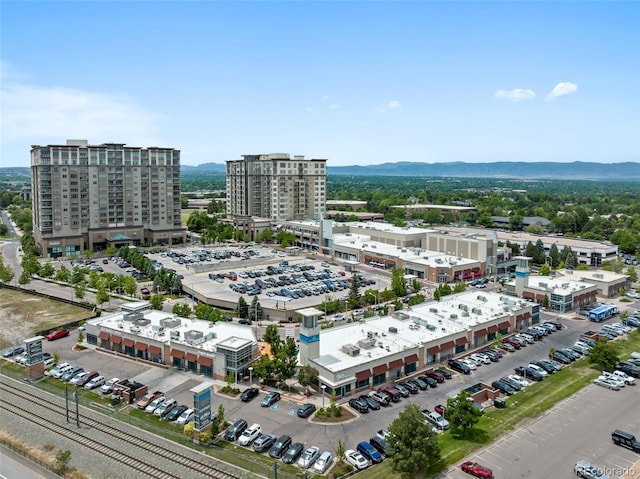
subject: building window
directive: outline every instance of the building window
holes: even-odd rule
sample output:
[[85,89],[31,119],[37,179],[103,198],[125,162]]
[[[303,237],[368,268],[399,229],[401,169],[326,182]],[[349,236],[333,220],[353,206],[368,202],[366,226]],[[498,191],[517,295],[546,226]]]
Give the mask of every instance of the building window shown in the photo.
[[367,388],[369,387],[370,379],[368,378],[356,382],[356,389]]
[[373,387],[378,386],[385,383],[386,381],[386,373],[384,373],[377,375],[373,376]]

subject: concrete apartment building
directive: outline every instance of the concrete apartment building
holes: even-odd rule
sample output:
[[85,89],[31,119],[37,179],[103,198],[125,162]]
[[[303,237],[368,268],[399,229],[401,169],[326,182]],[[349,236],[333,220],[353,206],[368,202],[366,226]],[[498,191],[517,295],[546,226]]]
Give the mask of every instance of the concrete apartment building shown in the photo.
[[71,257],[80,255],[84,250],[101,251],[110,246],[136,245],[171,245],[184,243],[186,230],[181,226],[180,209],[180,151],[172,148],[151,147],[147,148],[129,147],[122,143],[88,144],[87,140],[67,140],[65,145],[31,146],[31,164],[33,199],[33,232],[36,243],[43,257]]
[[230,219],[241,219],[259,218],[277,221],[319,219],[324,216],[326,199],[326,159],[306,159],[301,155],[297,155],[292,158],[287,154],[273,153],[275,154],[243,155],[241,160],[227,160],[226,186],[227,194],[227,214]]

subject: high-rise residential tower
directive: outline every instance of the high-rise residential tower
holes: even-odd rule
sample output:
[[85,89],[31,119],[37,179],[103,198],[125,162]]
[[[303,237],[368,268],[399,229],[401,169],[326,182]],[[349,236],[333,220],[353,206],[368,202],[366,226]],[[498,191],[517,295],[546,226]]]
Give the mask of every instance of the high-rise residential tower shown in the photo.
[[31,161],[33,204],[33,232],[36,243],[43,257],[78,256],[85,250],[100,251],[110,246],[167,245],[184,243],[186,230],[181,226],[180,207],[180,151],[172,148],[151,147],[147,148],[129,147],[121,143],[108,143],[90,146],[86,140],[68,140],[65,145],[31,146]]
[[227,172],[226,183],[228,216],[232,218],[245,217],[267,218],[273,220],[292,220],[319,219],[324,216],[326,197],[326,159],[308,159],[297,155],[292,158],[287,154],[264,154],[260,155],[243,155],[241,160],[227,161]]

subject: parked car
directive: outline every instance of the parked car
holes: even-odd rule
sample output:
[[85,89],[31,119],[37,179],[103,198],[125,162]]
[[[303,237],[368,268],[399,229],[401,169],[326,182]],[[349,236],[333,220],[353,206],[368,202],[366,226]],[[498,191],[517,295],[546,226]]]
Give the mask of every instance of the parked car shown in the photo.
[[345,457],[348,463],[355,467],[357,470],[361,470],[365,469],[369,466],[369,462],[363,455],[358,452],[354,450],[346,450],[345,453]]
[[146,409],[146,407],[152,403],[158,396],[162,395],[163,394],[158,391],[154,392],[147,392],[136,404],[139,409]]
[[114,377],[104,383],[99,391],[103,394],[108,394],[112,392],[115,386],[120,380],[119,378],[115,377]]
[[591,464],[583,460],[578,460],[574,467],[574,471],[577,476],[587,479],[608,479],[608,476],[606,475],[600,470]]
[[4,357],[2,358],[10,358],[16,356],[25,352],[25,351],[24,347],[20,346],[12,346],[4,351],[2,356]]
[[410,396],[410,391],[401,384],[395,384],[393,387],[398,391],[399,391],[403,398],[404,397],[405,398]]
[[448,370],[443,367],[441,367],[435,370],[444,376],[446,380],[448,380],[452,379],[452,375]]
[[514,369],[515,373],[527,379],[532,379],[535,381],[542,381],[543,377],[541,374],[529,367],[523,366],[519,366]]
[[281,435],[272,446],[269,451],[269,456],[275,458],[280,458],[288,449],[292,442],[292,438],[287,435]]
[[99,376],[99,373],[96,371],[92,371],[88,373],[87,373],[78,379],[75,383],[76,385],[80,387],[84,387],[88,382],[95,378]]
[[185,405],[178,405],[169,411],[165,418],[168,422],[176,421],[183,413],[189,409],[189,407]]
[[297,413],[298,417],[303,418],[307,418],[315,412],[316,408],[315,404],[309,403],[305,403],[298,408]]
[[101,386],[105,384],[105,379],[103,375],[99,375],[91,379],[84,384],[84,388],[88,390],[91,390]]
[[492,382],[492,384],[491,384],[493,388],[498,390],[505,394],[510,396],[514,394],[516,392],[514,388],[511,387],[508,383],[501,380],[497,380]]
[[637,440],[633,434],[617,429],[612,432],[611,437],[614,444],[630,449],[635,452],[640,452],[640,444]]
[[315,473],[322,474],[326,472],[331,465],[333,461],[333,456],[331,452],[325,451],[318,457],[314,463],[312,468]]
[[57,379],[61,379],[65,373],[73,367],[71,364],[65,362],[60,364],[59,364],[51,370],[49,375]]
[[157,397],[145,408],[145,412],[151,414],[166,400],[166,396],[162,395],[158,397]]
[[493,477],[493,474],[491,469],[476,462],[471,461],[467,461],[461,465],[461,469],[466,473],[470,474],[476,477],[484,479],[489,479]]
[[445,382],[445,377],[443,373],[439,370],[434,370],[430,372],[425,375],[435,380],[439,383],[441,383]]
[[527,367],[534,370],[535,371],[540,374],[543,378],[547,377],[549,373],[543,368],[535,364],[531,363],[527,365]]
[[73,367],[62,376],[62,380],[65,382],[70,382],[74,377],[79,376],[79,375],[85,373],[84,368],[80,367]]
[[298,467],[305,469],[311,467],[318,457],[320,453],[319,447],[315,446],[311,446],[304,451],[301,455],[297,462]]
[[361,402],[362,402],[366,403],[369,409],[372,410],[378,410],[381,408],[380,404],[377,400],[370,396],[365,395],[361,395],[359,398]]
[[519,391],[524,387],[518,382],[513,380],[508,377],[500,377],[499,381],[506,384],[511,387],[515,392]]
[[240,397],[243,402],[247,402],[259,395],[259,389],[254,387],[250,387],[250,388],[244,390],[241,395]]
[[556,372],[556,369],[550,364],[544,361],[540,360],[531,360],[529,366],[533,368],[534,369],[538,368],[542,369],[545,373],[545,375],[548,375]]
[[56,330],[46,335],[46,337],[47,341],[51,341],[63,338],[69,336],[70,333],[69,330]]
[[253,450],[259,453],[263,453],[268,451],[273,445],[277,439],[277,436],[273,434],[263,434],[254,441],[252,446]]
[[599,376],[599,377],[593,380],[593,383],[602,387],[612,390],[618,390],[621,388],[620,387],[617,382],[614,381],[604,376]]
[[174,399],[168,399],[163,401],[161,405],[154,410],[154,415],[158,417],[164,418],[171,410],[173,408],[177,405],[177,401]]
[[265,407],[269,407],[281,399],[280,393],[278,392],[270,392],[264,397],[260,403],[260,406]]
[[374,464],[379,463],[383,460],[383,458],[379,451],[372,445],[365,441],[363,441],[358,443],[356,450],[366,458]]
[[513,352],[516,350],[514,346],[511,343],[507,342],[502,342],[499,347],[502,349],[503,349],[508,352]]
[[624,382],[625,384],[630,385],[635,385],[635,379],[624,372],[619,370],[616,370],[612,372],[603,371],[603,375],[607,376],[611,376],[620,380]]
[[375,447],[380,453],[387,457],[391,455],[389,446],[386,440],[377,436],[373,436],[368,442]]
[[442,431],[449,429],[449,422],[440,414],[434,411],[433,412],[426,409],[422,411],[428,421],[434,425],[438,429]]
[[368,413],[369,411],[368,405],[363,401],[357,398],[352,398],[354,399],[350,399],[348,403],[350,407],[361,413]]
[[616,369],[623,372],[632,377],[636,378],[640,378],[640,367],[629,362],[624,361],[619,363],[616,367]]
[[237,441],[238,444],[244,446],[248,446],[261,435],[262,430],[260,424],[254,423],[243,431],[243,432],[240,436]]
[[427,390],[428,388],[428,384],[418,378],[413,378],[406,382],[412,384],[419,388],[419,390]]
[[284,454],[282,455],[282,459],[283,463],[290,464],[296,462],[299,457],[304,449],[304,445],[299,442],[291,444]]
[[450,359],[448,362],[449,367],[455,371],[456,371],[463,374],[470,374],[472,370],[471,369],[470,367],[463,363],[459,361],[454,359]]

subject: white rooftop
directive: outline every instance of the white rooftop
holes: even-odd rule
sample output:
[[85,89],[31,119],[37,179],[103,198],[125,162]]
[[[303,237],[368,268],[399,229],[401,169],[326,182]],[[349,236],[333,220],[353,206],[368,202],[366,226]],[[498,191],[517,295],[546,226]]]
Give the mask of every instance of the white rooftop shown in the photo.
[[531,275],[528,279],[528,287],[548,291],[558,295],[567,296],[578,290],[589,288],[593,286],[593,284],[588,282],[572,280],[565,277],[557,277],[553,278],[548,276],[535,276]]

